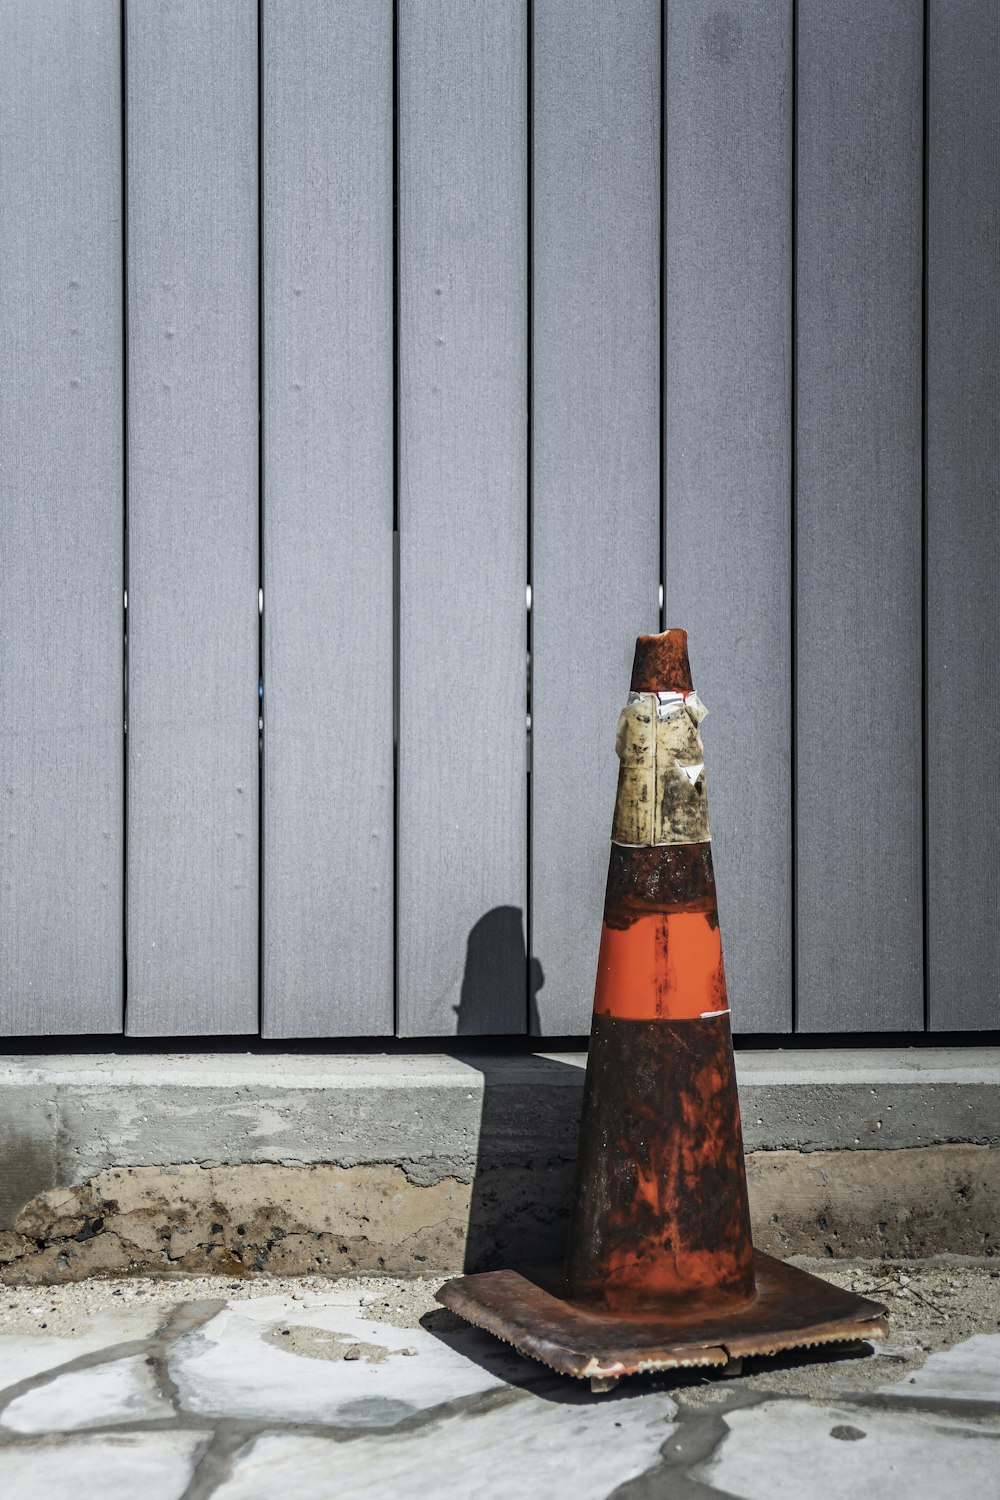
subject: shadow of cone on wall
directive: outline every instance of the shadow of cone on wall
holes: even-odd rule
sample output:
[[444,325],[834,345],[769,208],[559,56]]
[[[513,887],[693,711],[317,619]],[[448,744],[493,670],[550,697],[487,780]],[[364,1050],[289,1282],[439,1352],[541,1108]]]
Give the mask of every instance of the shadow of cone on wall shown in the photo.
[[459,1278],[444,1285],[438,1298],[451,1309],[555,1369],[606,1388],[624,1374],[689,1365],[730,1366],[744,1355],[885,1336],[884,1308],[753,1250],[734,1064],[711,853],[701,722],[706,712],[693,690],[684,630],[638,639],[631,688],[615,737],[620,770],[566,1266],[532,1272],[504,1270]]
[[[538,1260],[559,1254],[564,1239],[566,1210],[571,1187],[580,1069],[551,1056],[492,1056],[479,1050],[460,1054],[461,1061],[482,1074],[482,1102],[463,1263],[467,1273],[509,1264],[512,1255]],[[526,978],[529,1031],[537,1033],[537,995],[545,980],[539,960],[527,957],[522,908],[504,905],[487,910],[469,929],[459,1003],[455,1008],[458,1037],[488,1033],[515,994],[523,999]],[[528,1119],[522,1105],[527,1082],[539,1104]],[[548,1150],[538,1151],[539,1141],[546,1141]]]
[[537,1034],[537,994],[545,982],[541,966],[536,958],[527,961],[523,913],[520,907],[505,905],[489,909],[470,929],[466,942],[466,953],[458,1006],[453,1007],[456,1017],[456,1034],[477,1036],[495,1031],[497,1018],[506,1015],[511,995],[523,994],[526,973],[528,987],[529,1033]]

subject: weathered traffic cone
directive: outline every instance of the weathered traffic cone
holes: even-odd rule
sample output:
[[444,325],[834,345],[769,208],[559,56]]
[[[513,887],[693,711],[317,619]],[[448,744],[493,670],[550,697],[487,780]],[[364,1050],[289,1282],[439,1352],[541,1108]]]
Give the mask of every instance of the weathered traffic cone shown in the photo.
[[732,1046],[713,872],[700,724],[706,712],[692,688],[684,630],[637,640],[630,697],[619,719],[616,743],[620,769],[567,1256],[563,1270],[503,1271],[461,1277],[443,1286],[438,1299],[468,1320],[563,1373],[589,1379],[604,1390],[624,1374],[688,1365],[733,1366],[745,1355],[886,1336],[885,1308],[753,1250]]
[[712,861],[701,722],[707,712],[693,690],[683,630],[638,640],[629,697],[619,719],[616,743],[620,766],[567,1263],[567,1293],[575,1300],[628,1308],[701,1298],[747,1300],[754,1291],[753,1252],[725,978]]

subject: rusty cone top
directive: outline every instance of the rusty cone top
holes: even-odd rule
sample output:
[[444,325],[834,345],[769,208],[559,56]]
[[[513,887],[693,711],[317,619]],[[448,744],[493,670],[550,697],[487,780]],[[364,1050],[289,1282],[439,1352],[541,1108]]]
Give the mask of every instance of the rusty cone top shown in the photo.
[[706,711],[693,691],[685,630],[638,638],[628,702],[619,719],[615,743],[620,765],[566,1271],[566,1296],[576,1303],[601,1304],[622,1316],[661,1305],[683,1318],[702,1316],[706,1308],[745,1303],[754,1296],[754,1266],[736,1083],[711,853],[701,723]]
[[682,629],[672,629],[660,634],[637,637],[630,686],[631,691],[640,693],[666,691],[689,693],[693,688],[687,648],[687,632]]

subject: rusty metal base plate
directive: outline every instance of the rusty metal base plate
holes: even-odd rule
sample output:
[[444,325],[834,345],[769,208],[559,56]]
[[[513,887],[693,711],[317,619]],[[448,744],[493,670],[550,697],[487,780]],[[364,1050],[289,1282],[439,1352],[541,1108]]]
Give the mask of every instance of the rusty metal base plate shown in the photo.
[[522,1354],[542,1362],[558,1372],[597,1383],[612,1383],[624,1375],[691,1366],[726,1366],[748,1355],[772,1355],[789,1349],[884,1338],[888,1331],[885,1307],[759,1252],[755,1252],[756,1295],[751,1302],[716,1310],[654,1310],[626,1318],[599,1307],[590,1308],[568,1302],[560,1293],[560,1271],[500,1271],[469,1275],[447,1282],[437,1294],[438,1300],[467,1321],[509,1343]]

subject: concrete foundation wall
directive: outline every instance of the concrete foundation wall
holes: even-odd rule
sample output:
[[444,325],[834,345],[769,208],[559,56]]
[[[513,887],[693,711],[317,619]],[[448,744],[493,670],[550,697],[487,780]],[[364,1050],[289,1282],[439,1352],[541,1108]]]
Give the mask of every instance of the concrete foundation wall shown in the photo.
[[[582,1055],[462,1060],[445,1057],[225,1057],[6,1059],[0,1070],[0,1274],[13,1281],[72,1279],[94,1272],[146,1269],[257,1271],[443,1270],[552,1257],[560,1252],[575,1154],[584,1061]],[[992,1256],[1000,1251],[1000,1051],[901,1050],[897,1052],[741,1053],[738,1068],[755,1237],[759,1248],[782,1254],[918,1256],[944,1252]]]

